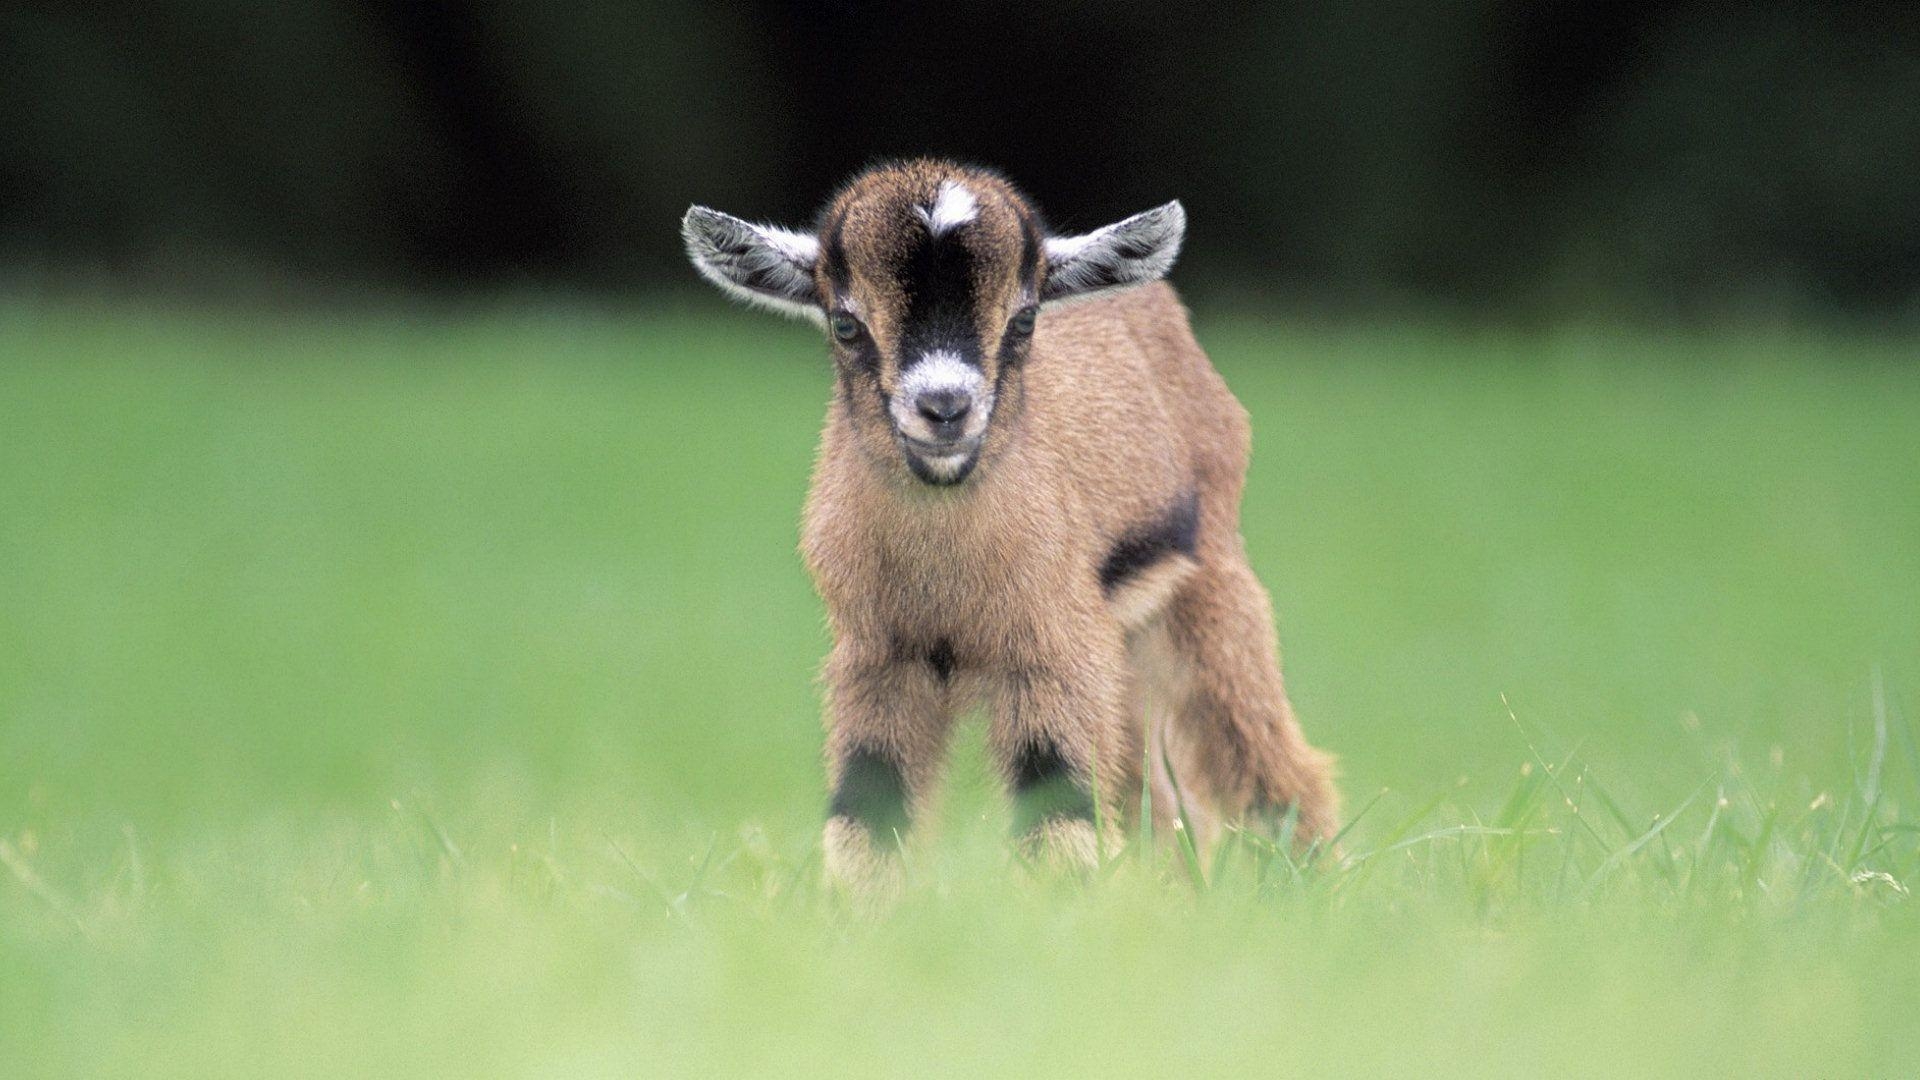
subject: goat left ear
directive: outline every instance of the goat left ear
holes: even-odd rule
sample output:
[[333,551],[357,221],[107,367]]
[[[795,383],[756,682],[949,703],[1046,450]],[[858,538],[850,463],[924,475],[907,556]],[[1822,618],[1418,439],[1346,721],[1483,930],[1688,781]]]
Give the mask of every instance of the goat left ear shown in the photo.
[[1186,220],[1184,209],[1176,200],[1083,235],[1048,238],[1045,242],[1048,268],[1041,294],[1043,304],[1158,280],[1171,268],[1183,240]]
[[691,262],[701,274],[730,295],[788,315],[825,321],[813,273],[819,256],[819,243],[813,235],[769,226],[757,225],[705,207],[693,206],[682,220],[682,234]]

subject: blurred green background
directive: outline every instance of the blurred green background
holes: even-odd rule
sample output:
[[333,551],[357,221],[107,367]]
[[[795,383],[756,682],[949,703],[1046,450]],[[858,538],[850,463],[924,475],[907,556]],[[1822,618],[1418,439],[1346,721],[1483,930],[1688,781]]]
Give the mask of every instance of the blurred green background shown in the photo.
[[1244,524],[1252,561],[1275,595],[1293,694],[1314,741],[1340,755],[1354,826],[1339,864],[1298,875],[1282,861],[1212,863],[1197,889],[1169,851],[1127,857],[1099,882],[1055,888],[1015,864],[976,726],[959,741],[946,810],[915,861],[917,887],[888,919],[851,918],[819,888],[820,730],[812,679],[827,640],[793,545],[811,448],[830,390],[813,330],[763,318],[516,302],[483,308],[221,315],[72,298],[14,305],[0,335],[0,1043],[5,1076],[1081,1075],[1096,1072],[1531,1075],[1898,1075],[1914,1059],[1920,770],[1910,711],[1920,639],[1920,375],[1904,342],[1809,331],[1502,331],[1382,321],[1334,329],[1223,311],[1200,317],[1200,334],[1257,424]]
[[[0,9],[0,1076],[1194,1075],[1902,1075],[1920,1052],[1911,1006],[1920,992],[1920,744],[1920,363],[1920,26],[1909,4],[1059,5],[278,3],[50,4]],[[1067,229],[1182,197],[1194,228],[1175,279],[1257,435],[1244,515],[1250,558],[1275,597],[1290,689],[1313,741],[1339,755],[1352,826],[1336,859],[1237,845],[1203,867],[1169,845],[1128,854],[1086,885],[1035,877],[1013,861],[977,729],[959,740],[949,798],[898,911],[859,919],[819,886],[821,614],[793,547],[830,373],[815,331],[725,306],[684,267],[675,226],[688,202],[794,223],[873,156],[945,152],[1005,168]]]

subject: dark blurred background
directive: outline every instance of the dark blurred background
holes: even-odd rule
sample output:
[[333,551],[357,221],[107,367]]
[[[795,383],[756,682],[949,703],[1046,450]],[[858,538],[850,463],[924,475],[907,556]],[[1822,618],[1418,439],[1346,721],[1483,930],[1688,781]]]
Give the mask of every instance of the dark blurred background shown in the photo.
[[1685,315],[1778,310],[1911,319],[1920,308],[1920,5],[1695,2],[1170,4],[794,3],[255,0],[9,0],[0,15],[0,272],[15,283],[75,279],[133,287],[490,289],[534,284],[618,295],[693,284],[675,240],[676,217],[693,200],[759,219],[802,222],[846,175],[875,157],[939,152],[997,166],[1027,188],[1059,227],[1089,227],[1177,195],[1194,221],[1182,284],[1201,293],[1335,310],[1403,305],[1508,313],[1607,310]]

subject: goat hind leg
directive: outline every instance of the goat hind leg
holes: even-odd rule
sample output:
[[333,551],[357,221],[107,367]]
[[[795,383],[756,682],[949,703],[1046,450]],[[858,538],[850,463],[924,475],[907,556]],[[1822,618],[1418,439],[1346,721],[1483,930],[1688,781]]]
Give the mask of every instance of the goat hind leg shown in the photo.
[[1337,829],[1338,803],[1333,781],[1332,758],[1308,744],[1284,691],[1269,597],[1237,551],[1232,557],[1211,562],[1185,584],[1166,615],[1168,640],[1183,670],[1180,700],[1173,717],[1174,735],[1186,744],[1193,777],[1180,776],[1183,787],[1196,788],[1226,819],[1240,818],[1250,813],[1275,817],[1296,814],[1299,839],[1327,838]]

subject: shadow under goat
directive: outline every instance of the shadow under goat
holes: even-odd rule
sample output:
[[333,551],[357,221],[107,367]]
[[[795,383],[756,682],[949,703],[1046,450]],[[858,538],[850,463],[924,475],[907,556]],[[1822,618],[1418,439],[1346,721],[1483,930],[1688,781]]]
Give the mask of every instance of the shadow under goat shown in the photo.
[[[828,331],[837,378],[806,509],[801,550],[830,616],[834,644],[825,668],[831,806],[825,830],[826,867],[835,880],[869,894],[897,888],[908,827],[928,812],[956,715],[979,702],[990,707],[989,747],[1014,798],[1020,845],[1042,861],[1089,867],[1121,844],[1126,820],[1139,814],[1142,762],[1151,757],[1154,816],[1165,818],[1176,804],[1166,762],[1204,844],[1225,820],[1296,814],[1300,842],[1332,835],[1338,813],[1329,757],[1307,744],[1283,688],[1268,596],[1246,560],[1238,516],[1251,442],[1247,416],[1199,346],[1166,275],[1184,238],[1185,212],[1175,201],[1081,236],[1051,236],[1027,199],[996,173],[943,161],[922,160],[879,166],[856,177],[829,204],[810,233],[759,225],[695,206],[682,223],[693,265],[730,295],[815,321]],[[1107,829],[1097,835],[1095,783]]]

